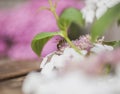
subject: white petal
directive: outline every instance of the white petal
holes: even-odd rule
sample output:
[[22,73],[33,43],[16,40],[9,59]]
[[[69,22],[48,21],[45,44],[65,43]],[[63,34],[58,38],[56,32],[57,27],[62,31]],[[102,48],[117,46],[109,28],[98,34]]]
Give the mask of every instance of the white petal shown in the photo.
[[104,49],[105,51],[105,47],[103,45],[99,44],[95,44],[95,45],[92,49],[91,47],[91,51],[98,54],[99,53],[103,51]]
[[101,7],[99,7],[96,11],[96,18],[98,19],[107,11],[107,7],[105,6]]
[[52,72],[54,67],[53,63],[47,63],[43,69],[42,68],[41,74],[46,75],[44,76],[48,76],[52,75]]
[[95,12],[91,10],[92,11],[88,11],[88,13],[86,15],[86,22],[88,23],[92,23],[94,19],[95,15]]
[[40,65],[40,68],[44,68],[45,64],[46,65],[48,59],[47,55],[46,58],[45,56]]
[[66,58],[62,55],[58,56],[53,58],[55,59],[54,65],[56,68],[60,68],[64,67],[65,63],[66,64],[65,60],[66,62]]
[[104,45],[105,49],[111,51],[114,49],[112,46]]
[[104,5],[105,7],[105,4],[103,0],[102,0],[98,2],[97,1],[96,6],[102,8]]
[[110,8],[114,6],[119,3],[120,3],[120,0],[110,0],[110,2],[107,2],[106,5],[109,9]]

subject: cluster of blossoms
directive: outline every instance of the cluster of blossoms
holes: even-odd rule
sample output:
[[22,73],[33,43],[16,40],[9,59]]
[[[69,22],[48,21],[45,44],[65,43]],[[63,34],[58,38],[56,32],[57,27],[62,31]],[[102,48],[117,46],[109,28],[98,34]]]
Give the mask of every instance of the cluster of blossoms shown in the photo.
[[[30,46],[32,40],[35,35],[41,32],[57,31],[58,29],[56,22],[52,14],[48,11],[38,11],[40,7],[44,6],[48,6],[48,0],[42,0],[40,1],[36,0],[32,0],[27,2],[26,3],[15,7],[10,9],[4,10],[1,9],[0,12],[0,57],[8,57],[12,59],[22,60],[23,59],[36,59],[37,57],[32,50]],[[74,7],[80,9],[83,5],[80,1],[76,0],[70,0],[70,2],[64,0],[60,0],[57,6],[57,13],[60,15],[64,8],[70,7]],[[42,56],[44,56],[58,49],[57,48],[56,46],[57,44],[56,38],[53,38],[52,40],[47,43],[43,50]]]
[[[84,35],[86,36],[81,36],[77,39],[72,41],[73,44],[77,47],[78,47],[79,50],[85,50],[89,51],[91,47],[92,49],[93,45],[90,40],[90,36],[88,35]],[[67,47],[71,47],[70,46],[68,43],[64,42],[60,44],[60,50],[64,51],[63,50]]]
[[[81,40],[76,39],[78,40],[73,41],[73,43],[78,42],[79,45],[76,44],[76,47],[80,48],[81,51],[81,55],[74,50],[74,49],[69,46],[61,47],[62,49],[62,54],[60,54],[56,52],[53,53],[49,55],[44,58],[42,64],[41,62],[41,67],[43,70],[42,69],[41,73],[45,73],[49,74],[50,71],[50,74],[52,70],[53,72],[54,68],[59,70],[60,69],[66,65],[69,65],[69,63],[79,63],[83,61],[85,58],[85,60],[89,57],[94,55],[99,54],[103,52],[112,51],[113,49],[113,47],[111,46],[105,45],[100,42],[92,44],[94,43],[90,42],[90,38],[87,37],[91,37],[87,35],[85,36],[83,36],[79,38]],[[51,57],[51,58],[48,57],[52,56]],[[83,43],[83,45],[81,44]],[[82,48],[81,46],[82,45]]]
[[[81,55],[74,50],[74,49],[67,46],[64,48],[63,52],[59,54],[59,50],[58,52],[54,52],[46,56],[43,60],[41,64],[40,68],[42,68],[41,72],[34,72],[29,74],[25,80],[24,84],[23,85],[23,92],[26,94],[31,94],[29,93],[37,94],[41,93],[42,94],[67,94],[65,93],[74,94],[81,94],[79,93],[88,94],[94,94],[98,93],[107,94],[114,94],[115,91],[120,92],[119,88],[117,88],[120,84],[119,78],[120,62],[120,58],[119,60],[120,54],[120,49],[113,51],[113,47],[111,46],[104,45],[100,42],[97,43],[92,45],[92,47],[88,50],[90,51],[85,50],[84,47],[81,50]],[[82,36],[79,41],[83,41],[83,39],[89,39],[88,36]],[[90,47],[92,43],[88,42],[88,46],[90,43]],[[117,84],[113,83],[117,80]],[[84,45],[86,48],[87,42],[86,45]],[[33,87],[30,86],[32,85]],[[34,85],[33,83],[34,81]],[[97,88],[96,86],[97,84]]]
[[[113,51],[111,46],[110,46],[106,48],[106,45],[104,45],[98,44],[92,48],[96,49],[101,48],[102,48],[100,53],[94,54],[92,53],[86,56],[86,52],[82,51],[82,55],[80,55],[71,48],[65,48],[65,49],[62,55],[54,54],[52,55],[51,60],[49,56],[46,56],[43,61],[41,65],[42,71],[40,72],[33,72],[28,75],[24,82],[23,87],[23,92],[26,94],[32,94],[30,93],[37,94],[67,94],[65,93],[74,94],[81,94],[79,93],[86,94],[111,94],[115,94],[115,92],[116,92],[120,93],[120,91],[118,87],[120,86],[120,80],[119,82],[120,76],[120,49],[116,50]],[[96,50],[94,50],[94,53],[96,53]]]

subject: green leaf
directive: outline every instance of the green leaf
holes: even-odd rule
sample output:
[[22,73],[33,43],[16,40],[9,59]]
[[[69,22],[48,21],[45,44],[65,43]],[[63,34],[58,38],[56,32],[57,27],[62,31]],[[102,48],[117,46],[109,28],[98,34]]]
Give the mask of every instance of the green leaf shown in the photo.
[[112,41],[108,42],[105,41],[102,43],[110,46],[114,46],[116,43],[116,41]]
[[110,42],[104,42],[102,43],[115,47],[113,48],[117,48],[120,47],[120,41],[114,41]]
[[82,16],[82,13],[80,12],[81,11],[74,8],[67,8],[67,10],[66,8],[60,16],[58,23],[59,28],[62,30],[64,30],[64,29],[69,27],[69,26],[72,22],[81,26],[82,28],[84,26],[84,22],[85,22]]
[[120,47],[120,41],[116,41],[115,46],[114,44],[114,48],[116,48]]
[[115,6],[109,9],[108,10],[101,18],[96,21],[95,22],[92,27],[91,31],[91,35],[92,41],[94,41],[105,32],[107,28],[111,25],[114,20],[118,19],[119,16],[120,18],[120,3]]
[[45,45],[49,40],[50,39],[54,36],[56,35],[60,35],[60,32],[43,32],[41,33],[36,35],[33,39],[31,45],[33,51],[34,51],[39,57],[41,53],[43,48]]
[[118,26],[120,26],[120,17],[118,20]]

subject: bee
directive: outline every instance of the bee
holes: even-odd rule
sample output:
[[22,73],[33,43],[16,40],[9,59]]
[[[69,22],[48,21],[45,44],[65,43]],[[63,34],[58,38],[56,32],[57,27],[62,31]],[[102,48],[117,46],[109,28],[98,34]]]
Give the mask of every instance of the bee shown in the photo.
[[63,40],[59,40],[57,45],[57,49],[60,50],[64,43],[66,42],[65,39],[61,39]]

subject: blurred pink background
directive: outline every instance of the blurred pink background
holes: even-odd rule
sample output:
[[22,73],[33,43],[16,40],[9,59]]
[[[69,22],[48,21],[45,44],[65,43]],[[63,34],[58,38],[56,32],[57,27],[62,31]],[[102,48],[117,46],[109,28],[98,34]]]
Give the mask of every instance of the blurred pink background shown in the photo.
[[[49,32],[58,30],[58,28],[56,24],[53,14],[46,10],[42,11],[38,11],[38,9],[42,6],[49,6],[47,0],[29,0],[16,5],[12,7],[3,8],[3,5],[2,8],[0,10],[0,58],[8,58],[16,60],[27,60],[36,59],[38,58],[36,54],[32,51],[31,46],[31,41],[33,37],[37,34],[41,32]],[[83,7],[83,2],[82,2],[79,0],[60,0],[58,3],[57,9],[57,13],[60,14],[64,8],[70,7],[74,7],[80,9]],[[58,41],[57,40],[58,37],[56,37],[49,41],[43,50],[42,55],[43,56],[47,55],[47,54],[52,52],[56,50],[56,45]],[[11,1],[11,2],[8,0],[11,3],[15,1]],[[2,4],[1,2],[0,6]],[[54,1],[56,0],[52,0]]]

